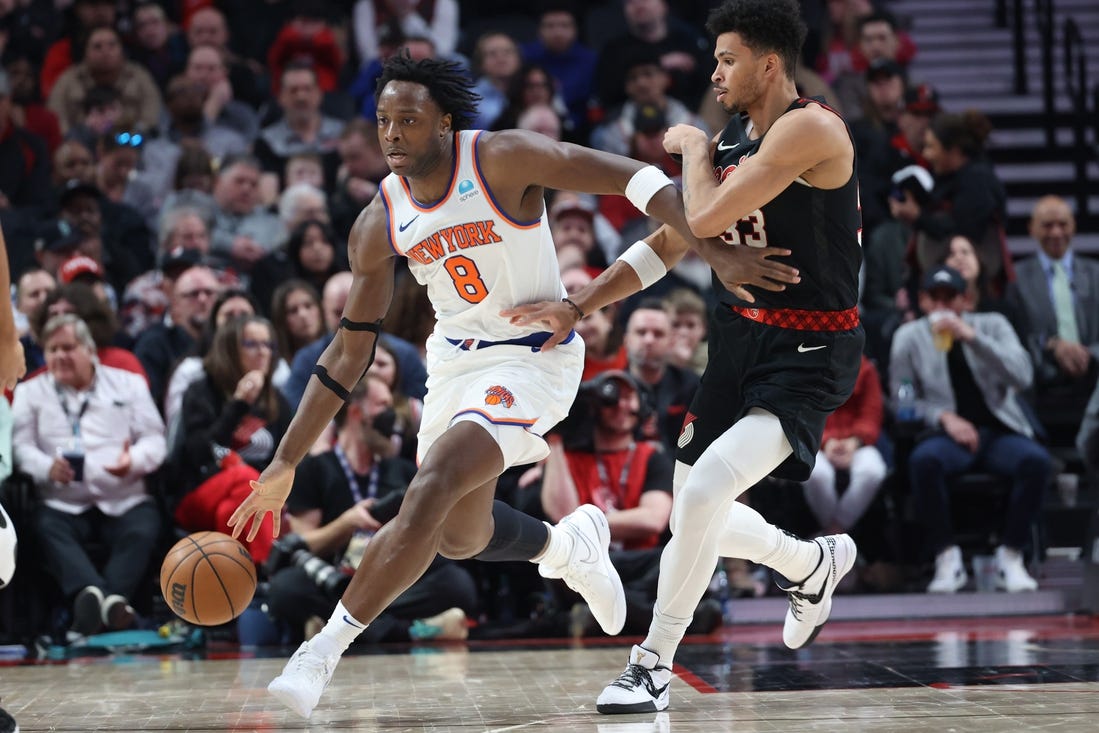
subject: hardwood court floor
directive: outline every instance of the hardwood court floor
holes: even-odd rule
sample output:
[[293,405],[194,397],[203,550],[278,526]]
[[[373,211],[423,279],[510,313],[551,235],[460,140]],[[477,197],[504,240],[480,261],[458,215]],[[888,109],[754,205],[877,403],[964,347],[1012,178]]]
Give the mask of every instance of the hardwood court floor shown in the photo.
[[457,733],[491,732],[704,733],[771,731],[1096,731],[1099,723],[1099,618],[1046,617],[831,624],[812,647],[794,653],[782,647],[778,627],[729,627],[712,636],[690,639],[678,653],[671,708],[667,713],[608,717],[594,712],[594,696],[623,668],[631,639],[603,640],[585,645],[555,641],[393,648],[345,658],[311,722],[301,721],[266,695],[265,685],[282,667],[287,651],[272,649],[270,658],[226,648],[191,660],[179,655],[119,657],[0,667],[0,697],[25,731],[273,731],[308,730]]

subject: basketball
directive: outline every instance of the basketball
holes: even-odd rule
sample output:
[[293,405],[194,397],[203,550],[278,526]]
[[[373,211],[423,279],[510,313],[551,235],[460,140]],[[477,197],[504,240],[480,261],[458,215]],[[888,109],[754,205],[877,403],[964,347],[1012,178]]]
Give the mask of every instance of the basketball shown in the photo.
[[249,553],[243,545],[228,535],[219,532],[205,531],[192,534],[180,540],[167,554],[161,566],[160,583],[163,597],[173,612],[189,623],[205,626],[214,626],[226,623],[238,617],[252,600],[257,584],[255,565]]

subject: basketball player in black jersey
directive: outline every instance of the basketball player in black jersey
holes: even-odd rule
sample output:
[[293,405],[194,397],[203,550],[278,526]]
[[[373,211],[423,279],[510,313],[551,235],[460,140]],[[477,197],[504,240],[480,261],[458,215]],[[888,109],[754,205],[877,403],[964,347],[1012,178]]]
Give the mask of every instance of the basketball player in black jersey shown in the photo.
[[[770,567],[783,576],[790,601],[783,632],[784,643],[795,650],[811,642],[829,615],[834,587],[855,562],[856,546],[846,534],[804,541],[770,524],[736,497],[767,475],[804,481],[812,469],[826,417],[846,400],[855,385],[864,338],[856,309],[860,219],[852,140],[844,121],[823,103],[799,97],[792,79],[805,32],[796,0],[728,0],[712,12],[706,26],[716,40],[713,82],[718,101],[734,117],[712,141],[699,129],[680,124],[666,132],[665,150],[683,157],[683,198],[689,226],[697,237],[720,237],[731,247],[777,247],[791,252],[778,260],[797,269],[801,281],[776,289],[747,288],[713,279],[720,300],[709,322],[709,363],[678,440],[672,537],[663,554],[653,621],[647,639],[633,647],[626,671],[600,694],[596,707],[602,714],[656,711],[667,708],[673,656],[720,557],[744,558]],[[618,262],[572,298],[583,312],[592,312],[637,284],[637,270]],[[513,310],[513,318],[543,322],[555,329],[571,329],[574,317],[557,303]],[[661,263],[673,260],[657,250]]]

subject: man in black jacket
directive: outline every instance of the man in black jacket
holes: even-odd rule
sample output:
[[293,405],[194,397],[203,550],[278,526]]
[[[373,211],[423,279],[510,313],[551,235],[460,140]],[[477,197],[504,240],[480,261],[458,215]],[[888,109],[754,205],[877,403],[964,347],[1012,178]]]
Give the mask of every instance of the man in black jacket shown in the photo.
[[[271,560],[270,605],[273,614],[300,631],[310,617],[328,618],[374,532],[397,514],[408,485],[417,471],[413,462],[397,457],[392,439],[395,417],[392,395],[387,385],[377,377],[367,375],[351,393],[351,398],[334,417],[338,429],[336,446],[330,451],[304,459],[297,472],[287,506],[292,534],[278,541]],[[368,643],[466,637],[466,614],[476,611],[478,596],[470,573],[452,561],[437,557],[426,573],[390,605],[385,613],[370,624],[359,640]]]

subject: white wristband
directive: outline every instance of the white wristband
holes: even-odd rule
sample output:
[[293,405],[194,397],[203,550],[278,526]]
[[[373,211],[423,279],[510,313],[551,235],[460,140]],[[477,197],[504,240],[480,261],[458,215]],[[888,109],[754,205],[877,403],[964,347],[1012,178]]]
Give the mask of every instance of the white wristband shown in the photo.
[[619,256],[618,260],[625,262],[633,268],[641,281],[643,289],[647,288],[662,278],[667,273],[667,267],[657,253],[644,240],[638,240]]
[[625,189],[625,196],[637,209],[647,214],[647,206],[652,197],[659,191],[669,185],[673,185],[672,181],[665,173],[655,166],[650,165],[639,170],[632,176]]

